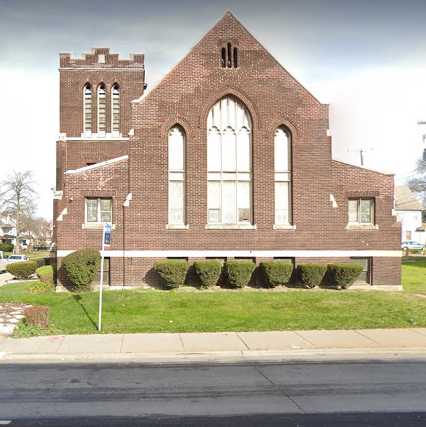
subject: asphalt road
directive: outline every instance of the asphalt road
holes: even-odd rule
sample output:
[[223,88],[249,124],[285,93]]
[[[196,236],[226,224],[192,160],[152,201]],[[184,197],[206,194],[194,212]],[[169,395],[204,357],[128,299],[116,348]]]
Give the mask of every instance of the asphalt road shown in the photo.
[[0,365],[0,425],[21,426],[59,426],[63,427],[164,425],[207,426],[295,426],[303,427],[364,426],[409,427],[426,426],[426,362],[400,361],[396,362],[330,363],[253,364],[203,365],[99,365],[95,364],[79,365],[62,364],[54,365]]

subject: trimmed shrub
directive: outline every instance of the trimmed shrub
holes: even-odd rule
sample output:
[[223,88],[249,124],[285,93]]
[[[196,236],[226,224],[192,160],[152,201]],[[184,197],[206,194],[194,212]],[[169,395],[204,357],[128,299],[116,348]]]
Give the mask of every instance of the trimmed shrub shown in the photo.
[[225,273],[227,281],[227,285],[232,288],[242,288],[246,286],[249,282],[254,271],[256,266],[254,262],[250,260],[230,260],[225,263]]
[[266,286],[272,288],[280,285],[284,285],[288,284],[293,271],[293,265],[291,262],[284,260],[275,260],[267,262],[260,262],[260,268],[263,274]]
[[194,262],[194,269],[199,280],[201,288],[207,288],[211,287],[216,286],[220,277],[221,272],[222,268],[222,264],[219,260],[215,260],[203,260]]
[[62,265],[66,282],[77,290],[86,290],[95,278],[96,278],[100,263],[100,255],[98,250],[92,249],[83,249],[74,252],[63,258]]
[[0,251],[5,252],[13,252],[14,246],[13,244],[9,243],[0,243]]
[[44,293],[49,292],[54,290],[54,287],[52,283],[37,281],[31,284],[29,288],[29,291],[34,294]]
[[154,263],[154,269],[161,278],[162,280],[162,284],[165,289],[172,289],[184,285],[186,276],[188,269],[188,262],[185,260],[171,259],[166,260],[161,260]]
[[53,284],[53,267],[49,265],[45,265],[47,266],[43,266],[36,269],[36,273],[41,282],[52,284]]
[[363,269],[361,265],[356,263],[343,263],[339,264],[329,264],[327,270],[327,285],[338,287],[336,288],[346,289],[352,285],[360,274]]
[[306,288],[313,288],[320,285],[324,277],[327,270],[327,266],[322,264],[302,264],[298,266],[298,277],[301,284]]
[[18,262],[9,264],[6,266],[6,270],[11,274],[18,279],[28,279],[35,273],[37,266],[37,264],[33,261],[27,261],[23,262]]

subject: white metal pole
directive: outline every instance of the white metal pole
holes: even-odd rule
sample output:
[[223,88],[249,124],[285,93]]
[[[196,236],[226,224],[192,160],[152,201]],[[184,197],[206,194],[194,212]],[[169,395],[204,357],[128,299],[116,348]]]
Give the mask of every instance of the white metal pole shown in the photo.
[[101,331],[102,325],[102,301],[103,281],[104,261],[105,238],[105,224],[104,224],[102,236],[102,241],[101,262],[100,282],[99,297],[99,311],[98,326],[98,330]]

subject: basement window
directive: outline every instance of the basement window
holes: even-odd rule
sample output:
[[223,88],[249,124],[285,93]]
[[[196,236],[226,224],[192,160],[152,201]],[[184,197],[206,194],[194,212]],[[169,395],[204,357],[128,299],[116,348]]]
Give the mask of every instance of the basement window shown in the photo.
[[369,257],[362,258],[360,257],[353,257],[351,258],[352,262],[353,262],[361,265],[363,269],[362,271],[356,280],[356,283],[364,283],[371,284],[371,273],[372,259]]

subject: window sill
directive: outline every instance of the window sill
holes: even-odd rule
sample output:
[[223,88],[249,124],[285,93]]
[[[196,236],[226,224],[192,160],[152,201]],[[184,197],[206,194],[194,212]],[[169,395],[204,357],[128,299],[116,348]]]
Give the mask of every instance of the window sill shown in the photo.
[[115,132],[108,133],[104,132],[97,132],[99,133],[91,132],[82,132],[80,138],[80,139],[97,140],[106,140],[123,139],[123,137],[121,133]]
[[274,224],[273,227],[274,230],[296,230],[296,225],[286,224]]
[[[95,230],[102,230],[104,225],[104,223],[85,223],[83,224],[82,225],[82,229]],[[116,226],[115,224],[112,224],[112,230],[115,230]]]
[[166,227],[166,229],[173,230],[185,230],[189,229],[189,224],[167,224]]
[[346,230],[361,231],[379,230],[379,226],[376,224],[361,224],[349,223],[351,224],[347,224],[345,228]]
[[226,229],[233,230],[256,230],[257,228],[256,224],[206,224],[205,229],[213,229],[228,230]]

